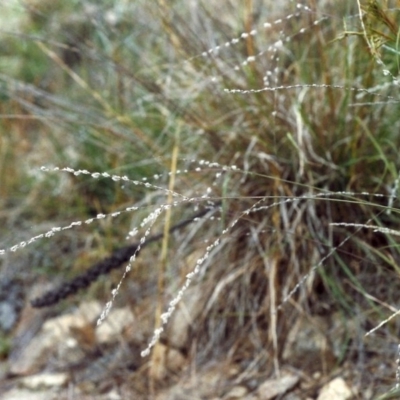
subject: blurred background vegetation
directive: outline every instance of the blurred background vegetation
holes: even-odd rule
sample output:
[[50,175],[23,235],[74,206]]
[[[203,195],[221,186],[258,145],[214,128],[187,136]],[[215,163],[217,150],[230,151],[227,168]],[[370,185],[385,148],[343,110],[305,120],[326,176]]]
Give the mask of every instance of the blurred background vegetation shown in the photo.
[[[260,0],[210,2],[206,1],[78,1],[16,0],[1,3],[0,60],[0,192],[1,248],[6,248],[52,228],[102,213],[112,213],[136,204],[140,211],[59,234],[3,258],[2,274],[22,279],[26,287],[37,279],[59,281],[75,274],[120,246],[128,231],[157,206],[166,202],[165,191],[101,179],[39,172],[40,165],[67,167],[127,176],[167,188],[173,149],[179,149],[178,172],[174,190],[202,205],[208,187],[211,199],[223,199],[222,218],[198,229],[192,243],[179,246],[177,238],[171,240],[163,309],[185,278],[173,267],[210,243],[239,217],[239,222],[226,234],[201,278],[205,298],[216,299],[193,328],[191,357],[199,362],[228,355],[233,360],[257,357],[256,369],[272,370],[271,353],[278,360],[290,327],[301,314],[322,315],[340,312],[344,319],[356,319],[360,332],[365,332],[388,316],[387,303],[396,307],[399,284],[398,239],[393,235],[352,227],[330,226],[331,222],[371,224],[394,229],[399,227],[398,202],[389,200],[398,179],[400,136],[397,76],[399,72],[398,30],[399,18],[397,4],[381,1],[363,2],[366,33],[359,22],[357,2],[310,1],[298,6],[290,0],[279,6]],[[394,374],[394,335],[400,326],[396,319],[382,329],[379,348],[369,349],[386,366],[380,374],[365,371],[360,379],[366,384],[390,385],[389,374]],[[93,296],[106,299],[118,276],[103,279],[92,291],[62,304],[63,309]],[[277,325],[271,327],[272,309],[323,259],[322,267],[314,271],[278,315]],[[350,359],[359,360],[360,334],[343,347],[335,365]],[[157,270],[135,268],[128,279],[152,286],[157,278]],[[189,216],[191,211],[184,205],[173,209],[173,222]],[[157,245],[146,253],[146,262],[153,266],[160,250]],[[266,87],[276,89],[249,93],[228,92],[223,89],[258,90]],[[129,300],[129,283],[121,295],[121,304]],[[200,170],[200,160],[216,162],[221,166],[206,166]],[[347,191],[357,194],[318,196],[322,193]],[[244,339],[256,332],[259,339],[252,342]],[[242,214],[260,200],[254,212]],[[215,292],[217,282],[223,282],[219,294]],[[222,167],[238,167],[237,172]]]

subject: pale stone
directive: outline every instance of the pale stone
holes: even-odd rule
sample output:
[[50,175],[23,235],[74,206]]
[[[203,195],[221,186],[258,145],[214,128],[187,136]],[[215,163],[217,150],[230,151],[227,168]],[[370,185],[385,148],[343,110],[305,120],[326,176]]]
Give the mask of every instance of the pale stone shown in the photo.
[[195,319],[199,316],[200,312],[204,309],[204,292],[200,286],[196,286],[188,289],[185,293],[184,297],[179,304],[177,308],[172,316],[167,328],[168,343],[173,347],[180,348],[184,347],[187,342],[191,325]]
[[68,381],[68,375],[64,373],[55,373],[53,374],[39,374],[26,377],[21,379],[20,382],[25,388],[36,390],[41,388],[60,387],[65,385]]
[[25,389],[19,389],[15,388],[1,395],[2,400],[56,400],[60,395],[52,391],[37,391],[33,392],[29,390]]
[[346,383],[342,378],[338,377],[331,381],[322,388],[318,397],[317,400],[347,400],[352,398],[353,394],[351,390]]
[[56,317],[45,321],[39,333],[35,335],[31,341],[27,343],[20,353],[10,361],[10,372],[17,375],[27,375],[25,374],[36,372],[47,363],[50,351],[57,355],[57,358],[64,363],[75,363],[80,361],[85,355],[85,351],[92,348],[98,343],[109,343],[118,340],[125,329],[129,326],[133,325],[135,320],[133,315],[128,307],[117,309],[112,309],[106,320],[96,330],[93,335],[95,323],[103,308],[102,303],[93,301],[84,303],[72,313]]
[[96,332],[96,336],[98,343],[107,343],[118,340],[124,330],[135,323],[135,319],[131,311],[128,307],[123,307],[125,308],[112,309],[110,313],[105,320],[101,325],[97,327]]
[[167,354],[167,367],[170,371],[175,372],[179,372],[183,367],[186,363],[186,359],[182,354],[181,352],[172,348],[169,348]]
[[260,400],[268,400],[272,399],[277,396],[285,393],[296,385],[299,381],[299,377],[294,375],[288,374],[283,374],[281,377],[274,379],[269,380],[261,384],[258,389],[258,395]]
[[224,396],[224,400],[243,399],[248,393],[248,391],[246,387],[242,386],[235,386]]

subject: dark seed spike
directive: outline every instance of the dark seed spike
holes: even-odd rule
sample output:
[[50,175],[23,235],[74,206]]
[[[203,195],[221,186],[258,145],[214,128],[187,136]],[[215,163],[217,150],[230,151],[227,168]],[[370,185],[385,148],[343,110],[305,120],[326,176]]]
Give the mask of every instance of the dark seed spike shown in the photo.
[[[137,251],[139,246],[142,249],[151,243],[158,241],[164,236],[160,233],[149,237],[141,246],[139,243],[128,245],[114,251],[112,255],[91,266],[88,270],[68,281],[63,283],[57,288],[49,291],[42,296],[34,299],[31,302],[32,307],[39,308],[51,306],[56,304],[62,300],[74,294],[80,290],[88,287],[102,275],[106,275],[114,269],[120,268],[124,263],[129,261],[130,257]],[[180,222],[171,228],[170,232],[180,229],[191,223],[197,219],[216,209],[221,203],[217,203],[212,209],[208,208],[197,213],[188,219]]]

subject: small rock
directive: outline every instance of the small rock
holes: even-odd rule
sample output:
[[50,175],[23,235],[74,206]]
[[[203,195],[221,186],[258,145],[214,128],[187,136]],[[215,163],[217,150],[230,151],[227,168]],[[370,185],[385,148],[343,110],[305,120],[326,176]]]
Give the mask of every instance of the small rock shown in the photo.
[[68,382],[68,375],[64,373],[55,373],[53,374],[39,374],[26,377],[20,380],[20,383],[26,388],[30,389],[37,390],[41,388],[62,387]]
[[123,307],[125,308],[112,309],[110,313],[100,326],[97,327],[96,332],[96,336],[98,343],[107,343],[117,341],[120,337],[122,333],[126,328],[135,323],[135,319],[131,311],[128,307]]
[[167,368],[171,371],[176,373],[177,372],[183,368],[183,367],[186,363],[186,359],[182,354],[181,352],[172,348],[169,348],[167,355]]
[[190,287],[186,292],[185,295],[172,316],[167,328],[168,341],[172,347],[179,348],[185,347],[189,338],[190,328],[193,322],[200,314],[204,309],[204,289],[200,286]]
[[96,345],[118,341],[126,328],[134,324],[135,320],[129,308],[112,309],[106,320],[100,326],[95,329],[95,322],[101,313],[103,306],[98,302],[86,302],[73,312],[49,319],[44,322],[40,331],[24,345],[20,352],[15,354],[10,361],[10,372],[16,375],[23,375],[35,373],[45,366],[49,359],[49,352],[56,356],[61,364],[78,363],[84,358],[86,353],[95,349]]
[[37,391],[33,392],[29,390],[23,389],[19,389],[15,388],[1,395],[2,400],[55,400],[61,396],[53,391]]
[[175,373],[182,369],[186,362],[185,358],[178,350],[168,347],[161,343],[158,343],[155,347],[152,361],[151,372],[153,378],[158,380],[163,379],[166,375],[168,371],[174,372]]
[[258,389],[259,400],[268,400],[272,399],[277,396],[285,393],[296,385],[299,381],[299,377],[288,373],[281,375],[281,377],[274,379],[269,380],[261,384]]
[[353,397],[353,394],[351,390],[343,379],[339,377],[331,381],[321,389],[320,393],[317,400],[347,400]]
[[232,388],[223,398],[225,400],[243,399],[248,393],[248,391],[246,387],[242,386],[236,386]]

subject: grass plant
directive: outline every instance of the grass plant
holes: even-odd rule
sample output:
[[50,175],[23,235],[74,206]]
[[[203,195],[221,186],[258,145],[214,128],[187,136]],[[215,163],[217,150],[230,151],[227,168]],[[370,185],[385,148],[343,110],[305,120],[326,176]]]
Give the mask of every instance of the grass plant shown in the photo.
[[[141,354],[146,356],[164,334],[163,329],[190,285],[198,285],[203,293],[203,311],[197,319],[185,351],[196,365],[218,357],[243,366],[243,373],[266,371],[280,375],[283,349],[291,327],[301,315],[322,316],[340,313],[344,320],[355,321],[367,337],[356,337],[337,360],[361,360],[360,342],[387,364],[371,381],[369,363],[354,379],[361,391],[373,384],[373,393],[381,393],[395,384],[396,355],[394,334],[398,329],[396,294],[399,289],[399,207],[398,203],[400,134],[398,89],[399,57],[398,47],[399,13],[397,1],[285,2],[283,9],[263,1],[229,2],[144,2],[74,2],[74,6],[33,1],[16,2],[13,10],[24,23],[1,31],[0,38],[4,51],[0,63],[16,66],[0,74],[0,183],[1,221],[4,228],[0,253],[6,266],[8,257],[55,244],[56,257],[64,259],[53,273],[59,278],[77,273],[87,263],[117,248],[122,240],[136,236],[143,243],[157,229],[165,233],[161,250],[148,251],[151,268],[141,271],[134,253],[124,273],[103,280],[106,307],[100,322],[119,295],[124,302],[124,284],[131,279],[154,283],[154,300],[158,305],[154,336]],[[169,227],[202,207],[220,207],[184,231],[168,235]],[[369,339],[380,334],[384,345],[377,349]],[[181,265],[200,250],[200,254],[187,270]],[[49,266],[50,252],[41,254],[40,261]],[[111,297],[108,292],[111,280],[114,286]],[[33,274],[27,265],[21,270]],[[43,229],[43,220],[52,225]]]

